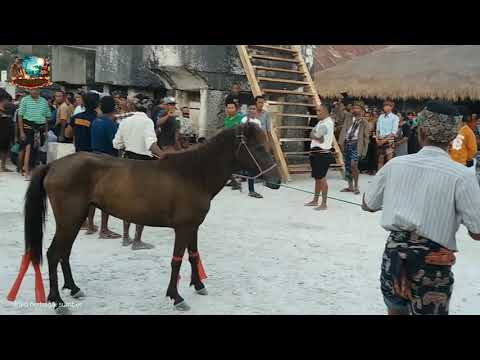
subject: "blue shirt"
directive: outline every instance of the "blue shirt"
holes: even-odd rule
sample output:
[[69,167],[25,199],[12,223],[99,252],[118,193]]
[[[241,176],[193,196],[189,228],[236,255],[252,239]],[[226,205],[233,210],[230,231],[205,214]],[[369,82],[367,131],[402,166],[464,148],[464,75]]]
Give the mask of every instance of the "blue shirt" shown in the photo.
[[102,116],[95,119],[91,127],[91,141],[92,151],[107,154],[113,156],[117,156],[118,152],[113,146],[113,140],[118,129],[118,124],[106,116]]
[[77,152],[81,151],[92,152],[91,143],[91,126],[98,114],[94,111],[85,111],[75,115],[70,118],[69,124],[74,130],[74,141],[75,147]]
[[385,137],[391,134],[396,135],[396,134],[398,130],[399,121],[399,117],[392,113],[388,113],[390,114],[383,114],[378,118],[377,127],[377,131],[380,137]]

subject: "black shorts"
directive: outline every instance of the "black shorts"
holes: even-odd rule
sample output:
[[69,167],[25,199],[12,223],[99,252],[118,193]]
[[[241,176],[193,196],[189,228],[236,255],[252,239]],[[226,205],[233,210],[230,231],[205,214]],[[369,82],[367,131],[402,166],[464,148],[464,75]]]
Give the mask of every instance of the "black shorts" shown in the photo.
[[313,148],[310,155],[311,175],[313,178],[318,179],[324,178],[327,174],[330,164],[334,161],[332,152],[325,153],[321,152],[314,152],[319,150],[319,148]]
[[125,151],[124,154],[124,158],[136,160],[154,160],[154,158],[150,156],[136,153],[128,151]]
[[39,125],[35,123],[31,122],[27,120],[23,120],[24,125],[23,128],[26,138],[26,140],[21,144],[22,148],[27,147],[25,146],[30,145],[33,147],[38,146],[44,146],[45,136],[44,129],[45,125]]

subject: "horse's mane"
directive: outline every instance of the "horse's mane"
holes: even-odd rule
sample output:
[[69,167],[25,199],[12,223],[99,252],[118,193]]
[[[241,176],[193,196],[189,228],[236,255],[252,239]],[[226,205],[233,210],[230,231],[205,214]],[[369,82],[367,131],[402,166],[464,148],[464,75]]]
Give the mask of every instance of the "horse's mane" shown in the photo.
[[226,154],[232,151],[233,147],[235,144],[236,132],[235,128],[231,128],[222,131],[206,142],[206,143],[195,145],[188,149],[166,155],[168,156],[164,160],[159,161],[167,161],[171,162],[172,167],[182,175],[189,177],[196,174],[201,174],[207,164],[215,163],[215,159],[221,154]]

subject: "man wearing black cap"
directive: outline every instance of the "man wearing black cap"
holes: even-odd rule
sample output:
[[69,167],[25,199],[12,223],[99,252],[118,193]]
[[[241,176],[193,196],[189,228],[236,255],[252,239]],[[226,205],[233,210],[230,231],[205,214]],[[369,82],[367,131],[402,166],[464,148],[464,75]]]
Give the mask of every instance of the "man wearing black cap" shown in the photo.
[[358,163],[360,159],[366,156],[368,148],[369,141],[368,120],[363,116],[364,110],[364,103],[361,101],[355,101],[352,108],[351,116],[346,116],[339,137],[339,142],[341,145],[344,153],[345,169],[345,177],[348,182],[348,187],[340,191],[343,192],[352,192],[355,194],[360,194],[358,182],[359,178],[359,172]]
[[429,315],[447,315],[454,280],[451,268],[455,262],[455,254],[457,248],[455,236],[461,223],[465,225],[473,239],[480,240],[480,187],[467,168],[451,160],[447,151],[449,143],[455,138],[460,117],[456,108],[446,104],[435,102],[429,102],[418,118],[419,141],[423,147],[418,153],[394,158],[378,172],[371,186],[364,195],[362,208],[366,211],[374,212],[382,210],[381,226],[390,233],[384,252],[381,273],[381,290],[390,315],[418,314]]
[[161,110],[158,115],[156,124],[159,132],[158,137],[158,144],[162,150],[170,151],[174,151],[179,149],[177,133],[177,125],[175,113],[176,107],[176,99],[172,97],[168,97],[163,100],[166,105],[166,110]]

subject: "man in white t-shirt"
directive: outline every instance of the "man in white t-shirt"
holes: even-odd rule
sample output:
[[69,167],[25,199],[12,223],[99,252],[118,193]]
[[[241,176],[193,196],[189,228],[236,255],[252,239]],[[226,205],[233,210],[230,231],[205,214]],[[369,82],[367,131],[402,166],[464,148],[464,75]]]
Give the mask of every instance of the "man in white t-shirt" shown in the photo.
[[[157,158],[163,159],[166,153],[159,148],[153,122],[146,114],[147,110],[150,105],[150,99],[146,97],[142,100],[140,95],[134,99],[135,112],[124,115],[114,139],[113,140],[113,148],[120,150],[124,150],[124,158],[136,160],[155,160],[152,154]],[[132,245],[132,250],[149,249],[155,247],[151,244],[145,243],[140,240],[145,226],[136,224],[136,231],[134,239],[132,243],[129,234],[130,223],[124,221],[124,232],[122,246]]]
[[[334,160],[332,150],[334,135],[334,123],[330,116],[330,110],[327,105],[322,105],[317,108],[317,116],[319,121],[311,133],[310,138],[312,139],[310,147],[311,148],[310,161],[312,172],[311,171],[312,176],[315,180],[315,192],[313,201],[309,202],[304,206],[314,206],[316,210],[326,210],[327,206],[328,186],[326,176],[330,165]],[[322,202],[319,207],[318,204],[320,193],[322,193]]]
[[[248,115],[244,117],[241,121],[242,124],[248,123],[253,124],[261,128],[262,126],[261,122],[257,117],[257,111],[256,106],[257,105],[253,104],[248,107]],[[248,179],[249,196],[255,198],[263,198],[263,196],[255,191],[254,185],[255,183],[254,179]],[[252,176],[251,172],[248,176]]]

